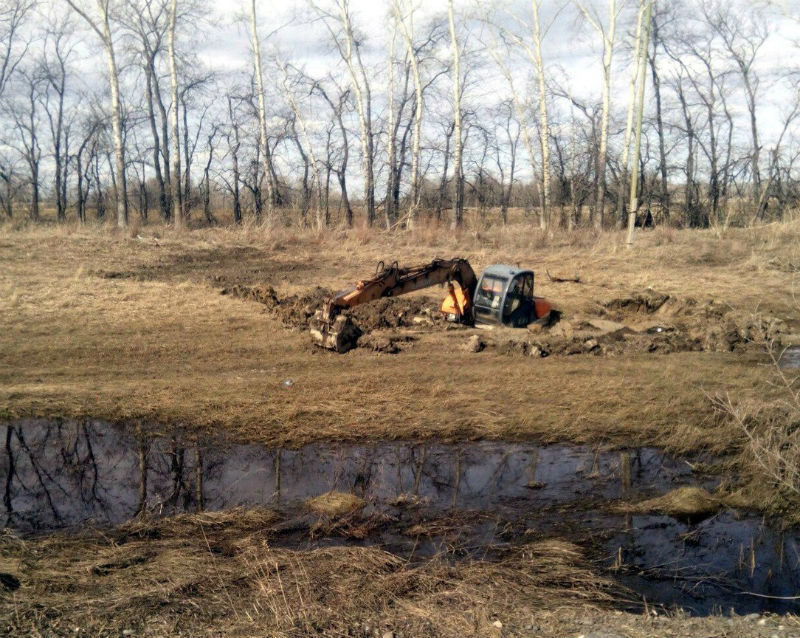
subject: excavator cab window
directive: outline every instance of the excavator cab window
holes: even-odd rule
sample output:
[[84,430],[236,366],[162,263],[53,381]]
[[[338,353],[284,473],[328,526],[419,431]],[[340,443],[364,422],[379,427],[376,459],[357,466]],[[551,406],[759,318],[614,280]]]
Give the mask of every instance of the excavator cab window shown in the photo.
[[531,314],[533,306],[533,278],[531,273],[524,273],[515,277],[509,286],[503,310],[502,322],[506,324],[517,325],[527,325],[531,318]]
[[493,308],[498,308],[503,298],[503,292],[507,279],[503,278],[486,275],[482,278],[480,286],[475,295],[475,303]]

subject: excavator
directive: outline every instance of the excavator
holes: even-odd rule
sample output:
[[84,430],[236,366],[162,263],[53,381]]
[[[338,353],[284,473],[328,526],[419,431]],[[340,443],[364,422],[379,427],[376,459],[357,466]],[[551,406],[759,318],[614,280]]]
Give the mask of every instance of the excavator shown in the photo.
[[447,294],[439,310],[447,321],[468,325],[477,323],[524,327],[533,322],[547,323],[553,307],[547,299],[534,296],[534,271],[501,264],[491,265],[478,277],[466,259],[455,258],[449,260],[437,259],[419,266],[401,267],[395,262],[386,267],[383,261],[379,263],[374,277],[359,281],[354,287],[335,294],[316,312],[311,324],[312,341],[319,346],[342,353],[354,348],[361,332],[343,311],[385,297],[396,297],[439,284],[447,284]]

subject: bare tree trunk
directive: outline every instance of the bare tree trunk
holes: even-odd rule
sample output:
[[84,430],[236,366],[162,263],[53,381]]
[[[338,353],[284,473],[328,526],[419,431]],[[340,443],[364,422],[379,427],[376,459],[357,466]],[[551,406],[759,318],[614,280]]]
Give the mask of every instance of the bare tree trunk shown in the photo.
[[[315,225],[319,229],[325,226],[322,214],[322,187],[319,166],[308,131],[306,123],[298,106],[292,91],[288,85],[288,69],[285,64],[278,62],[279,66],[282,72],[283,79],[282,86],[285,97],[295,117],[295,122],[299,125],[303,143],[305,147],[304,153],[298,138],[298,146],[307,166],[310,164],[312,175],[312,187],[315,197],[314,209],[315,213]],[[308,160],[304,158],[307,154]]]
[[389,49],[388,72],[388,114],[389,120],[387,129],[388,141],[388,171],[387,192],[384,205],[384,211],[385,223],[387,230],[392,229],[396,216],[394,205],[393,193],[397,177],[396,164],[397,159],[396,142],[397,129],[395,122],[397,115],[395,111],[395,83],[394,62],[395,44],[397,32],[397,17],[395,14]]
[[550,205],[550,180],[549,157],[549,132],[544,71],[541,49],[541,33],[539,17],[539,10],[540,0],[532,0],[534,51],[535,64],[538,77],[538,83],[540,122],[540,138],[542,165],[541,170],[541,187],[542,197],[540,219],[540,227],[543,231],[549,227]]
[[[662,113],[661,84],[656,64],[656,56],[658,47],[661,42],[658,29],[658,20],[655,16],[652,25],[652,37],[653,45],[649,60],[654,91],[659,152],[660,186],[660,203],[664,212],[665,221],[669,222],[670,202],[668,186],[664,128]],[[713,168],[711,180],[715,179]]]
[[415,90],[415,97],[414,126],[412,146],[411,175],[411,198],[407,220],[407,227],[412,226],[420,204],[420,144],[423,115],[423,91],[417,57],[413,44],[413,22],[414,8],[410,7],[408,19],[410,24],[406,24],[405,18],[399,15],[399,6],[397,0],[393,2],[396,17],[400,22],[406,43],[408,57],[410,61]]
[[145,84],[148,113],[148,118],[153,139],[153,161],[154,169],[159,190],[159,201],[163,219],[168,220],[170,216],[170,205],[167,194],[165,181],[161,168],[161,143],[155,116],[153,89],[152,65],[149,61],[145,66],[146,81]]
[[631,177],[630,200],[626,246],[631,247],[633,243],[633,238],[636,215],[638,207],[637,191],[639,174],[639,162],[641,147],[641,139],[646,73],[646,60],[651,21],[652,0],[646,0],[646,5],[644,19],[644,25],[639,46],[639,78],[637,112],[636,118],[634,147],[633,170]]
[[617,12],[616,0],[609,0],[609,23],[607,31],[599,21],[595,19],[582,4],[578,2],[580,10],[593,27],[598,31],[603,41],[603,73],[602,96],[602,107],[600,131],[600,144],[597,152],[596,171],[594,223],[597,229],[602,229],[604,224],[606,180],[606,170],[610,105],[611,71],[615,37]]
[[437,222],[441,220],[443,209],[447,183],[448,179],[448,166],[450,154],[450,144],[455,127],[453,123],[451,123],[446,131],[445,140],[445,147],[443,157],[443,167],[438,196],[436,212],[436,216]]
[[230,133],[228,137],[232,168],[232,179],[231,190],[233,197],[233,215],[235,224],[241,224],[242,220],[240,189],[240,175],[239,160],[240,142],[239,125],[234,112],[232,98],[227,96],[229,114],[233,136],[232,143]]
[[629,159],[630,153],[630,144],[633,126],[637,80],[641,72],[639,66],[641,62],[640,48],[642,36],[641,35],[646,4],[647,0],[639,0],[639,6],[637,16],[637,24],[634,49],[634,68],[629,84],[628,107],[624,140],[620,163],[620,172],[618,189],[617,212],[620,228],[624,228],[625,220],[625,193],[628,181],[630,165]]
[[115,160],[114,167],[117,196],[116,200],[117,226],[124,229],[128,223],[128,211],[127,188],[125,169],[125,150],[122,132],[119,78],[110,24],[109,7],[108,3],[97,2],[100,24],[99,24],[75,4],[75,0],[66,0],[71,7],[83,18],[98,35],[103,43],[105,50],[108,69],[111,98],[111,110]]
[[211,210],[210,201],[210,194],[211,190],[210,183],[210,169],[213,161],[214,147],[214,139],[217,133],[217,127],[215,124],[208,136],[207,141],[208,155],[204,169],[203,192],[203,210],[206,221],[210,224],[214,223],[215,219]]
[[181,169],[179,123],[179,112],[177,66],[175,51],[175,37],[177,0],[170,0],[169,28],[169,49],[171,92],[171,109],[170,116],[172,141],[171,146],[171,156],[172,172],[171,193],[172,209],[174,213],[174,225],[179,228],[185,225],[185,213],[183,209],[181,185]]
[[364,177],[365,199],[368,226],[373,224],[375,217],[374,155],[374,147],[371,110],[372,108],[371,91],[368,79],[361,56],[359,45],[355,42],[349,10],[349,0],[339,0],[340,16],[345,38],[343,47],[336,36],[334,39],[350,75],[352,88],[355,94],[355,100],[361,134],[362,165]]
[[259,141],[260,152],[265,164],[265,175],[267,190],[267,213],[268,223],[273,223],[273,219],[277,185],[273,183],[274,172],[272,168],[271,154],[267,137],[266,112],[264,94],[262,66],[260,47],[260,40],[257,29],[256,6],[256,0],[251,0],[251,33],[253,48],[253,61],[258,97]]
[[455,29],[453,0],[448,0],[448,17],[453,59],[453,120],[455,144],[454,153],[454,186],[455,196],[452,225],[455,229],[463,225],[463,199],[464,195],[463,164],[462,156],[463,150],[461,107],[461,94],[459,49]]

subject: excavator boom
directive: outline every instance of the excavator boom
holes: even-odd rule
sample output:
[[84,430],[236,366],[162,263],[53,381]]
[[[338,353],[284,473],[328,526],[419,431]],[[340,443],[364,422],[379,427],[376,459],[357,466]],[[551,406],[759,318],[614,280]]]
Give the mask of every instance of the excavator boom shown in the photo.
[[457,322],[472,324],[474,320],[472,301],[477,284],[477,277],[467,260],[457,258],[450,260],[437,259],[427,264],[404,268],[399,267],[396,262],[387,267],[382,262],[378,264],[376,275],[370,279],[359,281],[354,288],[342,291],[327,300],[322,310],[316,313],[311,329],[312,338],[317,345],[344,353],[353,346],[358,337],[358,330],[341,311],[385,297],[399,296],[438,284],[448,283],[450,287],[450,313]]

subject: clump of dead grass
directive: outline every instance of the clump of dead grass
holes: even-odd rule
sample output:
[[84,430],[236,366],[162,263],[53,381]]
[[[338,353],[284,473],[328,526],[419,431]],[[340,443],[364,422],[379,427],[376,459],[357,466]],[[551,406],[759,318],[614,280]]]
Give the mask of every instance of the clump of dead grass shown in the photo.
[[626,507],[627,511],[638,513],[651,513],[655,512],[678,518],[694,518],[706,516],[713,514],[720,510],[722,506],[721,500],[704,489],[696,486],[683,486],[658,497],[646,500]]
[[353,494],[334,491],[330,491],[309,500],[307,505],[311,511],[329,516],[342,516],[353,512],[365,506],[365,501],[361,498]]

